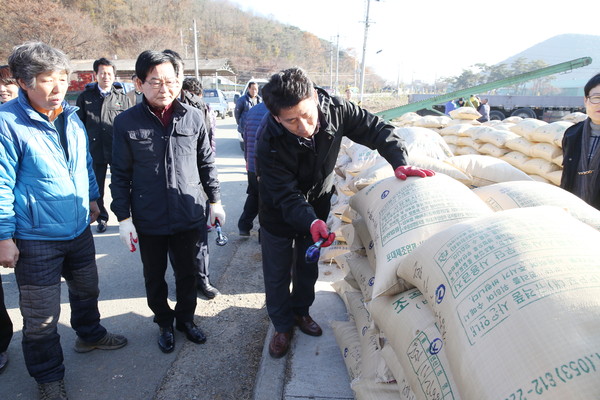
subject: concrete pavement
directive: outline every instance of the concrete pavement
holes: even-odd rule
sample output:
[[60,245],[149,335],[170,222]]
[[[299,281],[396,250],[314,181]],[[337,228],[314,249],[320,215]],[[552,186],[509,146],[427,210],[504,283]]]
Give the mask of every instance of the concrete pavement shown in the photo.
[[275,329],[271,324],[265,339],[261,363],[257,374],[253,400],[299,400],[303,399],[324,400],[349,400],[354,398],[346,368],[330,324],[332,321],[348,319],[344,303],[331,286],[332,282],[343,279],[343,272],[334,264],[320,263],[320,270],[316,290],[316,299],[310,310],[311,316],[323,328],[323,335],[319,337],[311,337],[295,328],[292,345],[287,356],[280,359],[274,359],[269,355],[268,346]]

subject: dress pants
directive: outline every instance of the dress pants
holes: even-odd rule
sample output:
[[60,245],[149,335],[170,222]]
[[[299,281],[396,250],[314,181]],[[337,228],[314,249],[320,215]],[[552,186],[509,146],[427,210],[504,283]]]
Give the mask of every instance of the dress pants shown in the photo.
[[100,209],[100,213],[97,219],[98,220],[108,221],[109,215],[104,203],[103,199],[108,165],[107,163],[94,163],[93,166],[94,172],[99,189],[100,196],[96,201],[99,208]]
[[6,307],[4,300],[4,293],[3,291],[1,275],[0,276],[0,353],[6,352],[10,342],[13,335],[13,325],[8,313]]
[[[197,268],[196,263],[197,248],[200,236],[200,228],[182,232],[169,235],[150,235],[138,233],[140,251],[143,267],[148,306],[154,314],[154,320],[160,327],[170,327],[176,319],[179,323],[192,322],[197,304],[196,285]],[[174,271],[176,291],[176,305],[174,311],[167,302],[168,294],[168,288],[165,278],[168,254]]]
[[[294,325],[294,315],[305,316],[309,314],[309,309],[315,298],[314,286],[318,278],[318,263],[305,263],[305,252],[313,243],[311,238],[307,236],[298,236],[294,238],[279,237],[271,234],[262,225],[261,236],[262,258],[267,310],[270,318],[277,332],[290,332]],[[292,289],[291,294],[289,287],[292,282]]]
[[243,209],[243,211],[238,222],[238,229],[241,231],[250,231],[253,227],[253,222],[258,214],[259,208],[259,193],[257,175],[253,172],[248,172],[247,175],[248,184],[246,192],[247,196]]
[[97,268],[95,260],[95,248],[92,234],[89,225],[82,234],[73,240],[61,241],[17,240],[16,244],[20,252],[15,274],[20,294],[20,308],[24,323],[22,344],[25,362],[30,375],[39,383],[47,383],[63,379],[64,375],[63,354],[57,327],[60,311],[61,275],[65,278],[68,289],[71,312],[70,324],[80,338],[88,342],[94,342],[103,338],[107,331],[100,323],[100,314],[98,308],[98,299],[99,293]]

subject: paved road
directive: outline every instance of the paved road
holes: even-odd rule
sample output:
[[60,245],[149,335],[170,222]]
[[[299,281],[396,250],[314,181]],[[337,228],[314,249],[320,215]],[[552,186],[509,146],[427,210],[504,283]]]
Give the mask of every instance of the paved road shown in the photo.
[[[94,232],[100,281],[100,308],[103,325],[110,331],[121,333],[128,337],[130,343],[119,351],[95,351],[85,354],[77,354],[71,349],[76,337],[69,324],[69,310],[66,286],[63,281],[61,313],[59,327],[67,371],[65,379],[71,400],[122,399],[134,400],[155,398],[157,392],[162,390],[164,398],[192,398],[187,396],[177,396],[168,386],[172,379],[167,375],[191,349],[197,352],[197,346],[186,342],[178,333],[176,351],[166,355],[159,352],[156,343],[157,328],[152,322],[152,315],[146,304],[141,262],[138,253],[129,253],[119,239],[117,220],[112,215],[107,232],[100,234]],[[224,276],[241,261],[233,258],[244,254],[251,259],[243,261],[254,263],[256,270],[260,270],[260,262],[255,253],[257,247],[254,235],[254,244],[237,236],[237,222],[245,196],[246,181],[244,161],[237,138],[235,121],[231,117],[218,121],[217,148],[217,161],[227,219],[224,231],[230,236],[230,243],[224,247],[214,245],[214,234],[211,234],[211,278],[213,282],[225,284]],[[10,361],[7,369],[0,377],[0,400],[37,399],[36,382],[27,374],[20,347],[22,323],[18,307],[18,293],[13,272],[7,269],[0,268],[7,307],[14,324],[15,333],[8,350]],[[265,311],[258,307],[257,313],[265,322],[254,335],[263,339],[267,328]],[[205,329],[209,340],[224,331],[206,324]],[[172,272],[167,272],[171,301],[175,298]],[[201,316],[202,309],[207,307],[207,301],[199,298],[197,314]],[[261,304],[261,294],[246,293],[254,296],[253,303]],[[229,294],[224,292],[223,303],[234,303],[236,299],[228,299]],[[195,394],[194,398],[217,398],[209,393],[204,396]],[[244,250],[244,246],[252,246],[252,250]],[[262,347],[260,340],[256,346]]]

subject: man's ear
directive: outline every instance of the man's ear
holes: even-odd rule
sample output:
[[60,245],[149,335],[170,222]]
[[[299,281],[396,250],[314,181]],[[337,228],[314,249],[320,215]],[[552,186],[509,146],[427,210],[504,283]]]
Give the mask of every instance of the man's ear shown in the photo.
[[142,85],[143,83],[137,76],[134,80],[135,89],[139,92],[142,92]]
[[272,114],[272,115],[276,122],[277,122],[281,124],[281,122],[278,116],[276,116]]
[[17,83],[22,90],[27,91],[28,89],[27,85],[25,83],[22,78],[18,78],[17,81]]

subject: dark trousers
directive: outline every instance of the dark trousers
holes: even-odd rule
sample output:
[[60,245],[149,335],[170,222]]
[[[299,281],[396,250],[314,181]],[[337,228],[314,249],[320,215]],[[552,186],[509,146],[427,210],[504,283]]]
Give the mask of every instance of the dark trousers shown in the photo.
[[198,284],[201,281],[205,284],[210,284],[209,275],[209,257],[208,234],[207,221],[209,220],[210,210],[210,203],[207,199],[205,207],[205,220],[201,222],[198,243],[195,250],[197,251],[195,260],[196,264]]
[[[196,260],[197,250],[200,234],[200,228],[169,235],[154,235],[138,234],[140,251],[143,267],[148,306],[154,314],[154,322],[163,327],[172,326],[175,319],[181,323],[193,321],[197,301],[196,288],[196,277],[197,271]],[[168,255],[174,272],[176,291],[176,303],[175,310],[171,309],[167,301],[168,295],[168,288],[165,278]]]
[[103,199],[108,165],[107,163],[94,163],[93,166],[94,172],[99,189],[100,196],[97,200],[97,204],[100,210],[100,213],[97,219],[99,220],[108,221],[109,215],[104,203]]
[[91,231],[88,226],[83,233],[73,240],[59,241],[16,240],[20,254],[15,273],[20,295],[20,307],[23,318],[23,337],[22,344],[25,362],[30,375],[39,383],[46,383],[63,379],[64,375],[63,354],[57,327],[60,311],[61,276],[65,278],[68,288],[71,311],[70,323],[77,335],[87,342],[96,342],[105,336],[106,330],[100,323],[100,314],[98,308],[98,297],[99,293],[97,268],[95,260],[95,247]]
[[247,195],[243,210],[238,222],[238,229],[242,231],[249,231],[252,229],[254,220],[258,214],[259,208],[259,196],[257,176],[254,172],[248,172],[247,176],[248,184],[246,193]]
[[2,285],[1,274],[0,277],[0,354],[6,351],[8,347],[12,337],[13,333],[13,325],[5,306],[4,298],[4,294]]
[[[261,226],[261,236],[262,258],[267,310],[270,318],[277,332],[288,332],[292,330],[294,323],[294,315],[305,316],[309,314],[309,309],[315,298],[314,286],[318,278],[318,263],[305,263],[305,253],[308,247],[314,243],[309,237],[284,238],[273,235]],[[289,290],[290,282],[292,283],[292,291]]]

